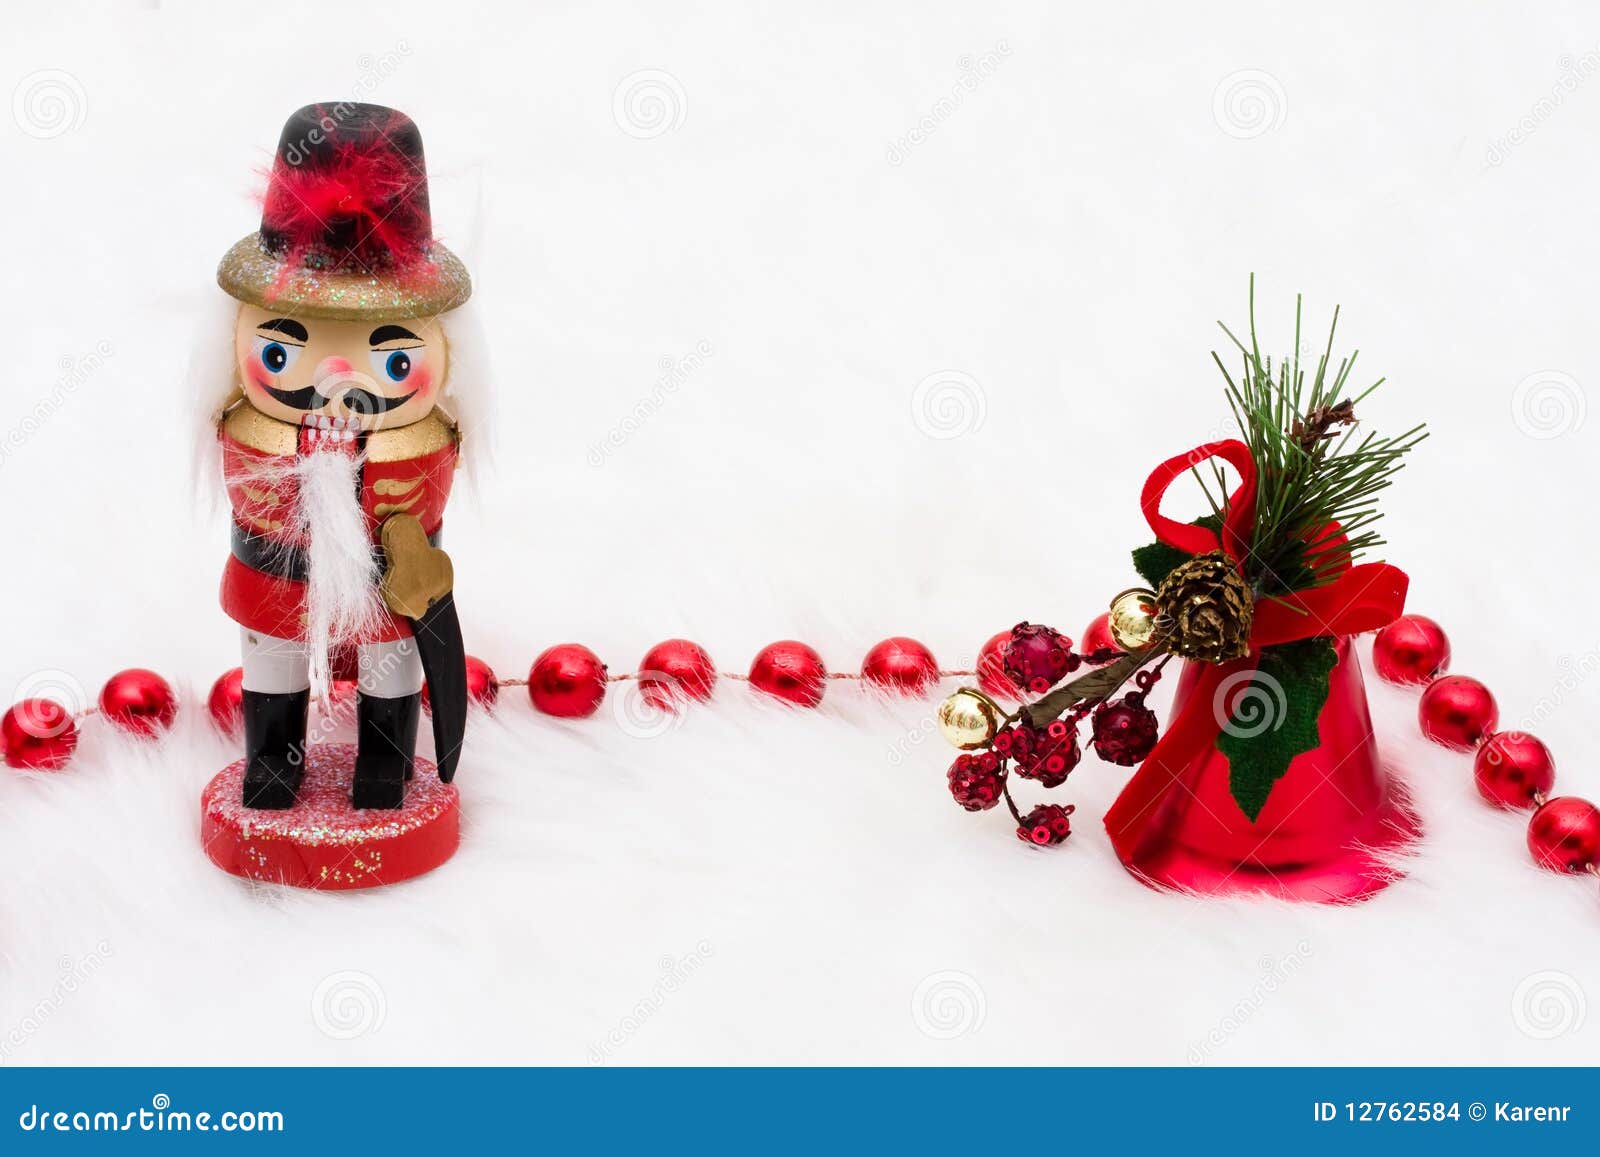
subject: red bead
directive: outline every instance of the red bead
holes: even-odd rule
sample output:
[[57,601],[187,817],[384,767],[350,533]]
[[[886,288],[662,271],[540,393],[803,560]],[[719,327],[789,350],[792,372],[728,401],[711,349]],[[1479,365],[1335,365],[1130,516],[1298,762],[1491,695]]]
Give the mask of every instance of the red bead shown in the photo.
[[176,697],[170,684],[155,672],[139,667],[116,673],[107,681],[98,698],[101,714],[124,731],[147,737],[153,737],[171,726],[178,709]]
[[208,711],[215,726],[225,735],[236,735],[242,727],[242,667],[235,667],[218,678],[213,685],[208,698]]
[[1498,708],[1492,693],[1480,682],[1467,676],[1445,676],[1432,682],[1422,694],[1419,704],[1419,725],[1424,735],[1445,747],[1464,751],[1474,749],[1498,724]]
[[1004,650],[1011,636],[1010,630],[997,633],[984,644],[979,654],[976,669],[980,689],[996,699],[1013,700],[1017,699],[1017,689],[1005,671]]
[[[492,709],[498,698],[499,683],[492,669],[483,660],[467,654],[465,661],[466,685],[470,703],[476,704],[487,710]],[[422,691],[422,708],[431,713],[430,689],[425,681]]]
[[1377,633],[1373,646],[1373,665],[1380,678],[1395,684],[1426,684],[1448,669],[1451,653],[1448,638],[1436,622],[1422,615],[1404,615]]
[[1068,674],[1076,661],[1073,656],[1071,640],[1050,627],[1023,622],[1013,628],[1003,651],[1005,671],[1016,688],[1024,688],[1035,694],[1042,694]]
[[1109,625],[1110,616],[1108,612],[1097,616],[1085,630],[1080,645],[1082,653],[1087,656],[1102,651],[1121,651],[1111,633]]
[[1018,837],[1025,842],[1039,846],[1056,846],[1065,841],[1071,833],[1070,816],[1075,809],[1073,805],[1044,804],[1036,807],[1023,818],[1017,830]]
[[985,761],[972,755],[964,754],[957,758],[948,771],[947,778],[952,796],[959,805],[970,811],[982,811],[993,807],[1000,802],[1003,793],[1004,773],[996,760]]
[[866,655],[861,672],[863,680],[876,687],[908,696],[920,695],[939,680],[938,665],[931,651],[921,643],[908,637],[891,637],[875,645]]
[[25,699],[10,708],[0,720],[0,753],[11,767],[51,770],[64,766],[77,745],[78,734],[75,722],[67,709],[54,701],[43,699]]
[[1559,797],[1548,801],[1534,812],[1529,825],[1527,839],[1530,852],[1540,866],[1557,871],[1574,872],[1584,870],[1600,859],[1600,811],[1592,803],[1577,797]]
[[604,698],[607,668],[591,650],[579,644],[560,644],[547,649],[536,658],[529,672],[528,692],[533,705],[542,712],[558,717],[577,718],[593,715]]
[[1547,795],[1553,789],[1555,774],[1553,759],[1547,747],[1534,736],[1518,732],[1495,732],[1479,748],[1474,761],[1474,773],[1478,791],[1488,801],[1502,808],[1519,809],[1533,806],[1536,795]]
[[796,705],[808,707],[815,707],[823,699],[826,671],[818,652],[799,641],[780,641],[770,645],[759,653],[752,664],[749,674],[749,682],[759,690]]
[[703,701],[710,699],[717,677],[716,665],[706,650],[697,644],[685,639],[669,639],[651,648],[640,662],[639,669],[640,688],[646,702],[658,710],[670,710],[677,702],[686,700]]
[[1093,748],[1102,760],[1120,766],[1133,766],[1143,761],[1154,747],[1159,735],[1159,722],[1154,712],[1144,705],[1144,695],[1134,692],[1118,700],[1103,704],[1095,710],[1093,717]]

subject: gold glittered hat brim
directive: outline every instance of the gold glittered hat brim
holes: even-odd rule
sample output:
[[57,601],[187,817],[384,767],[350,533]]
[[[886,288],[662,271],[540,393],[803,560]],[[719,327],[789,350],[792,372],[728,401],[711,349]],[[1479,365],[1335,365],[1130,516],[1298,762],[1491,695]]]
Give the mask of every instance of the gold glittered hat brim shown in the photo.
[[427,260],[402,270],[325,272],[289,263],[264,250],[257,232],[237,242],[220,261],[217,277],[220,287],[236,300],[266,308],[282,310],[286,315],[331,320],[401,320],[435,316],[462,305],[471,295],[471,279],[462,261],[439,242],[431,242]]

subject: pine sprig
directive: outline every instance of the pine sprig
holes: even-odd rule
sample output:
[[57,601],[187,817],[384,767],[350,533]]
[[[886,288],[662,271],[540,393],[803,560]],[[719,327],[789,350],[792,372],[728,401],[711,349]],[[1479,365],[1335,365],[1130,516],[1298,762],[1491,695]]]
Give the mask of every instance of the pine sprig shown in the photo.
[[[1333,345],[1340,311],[1335,309],[1326,345],[1308,379],[1299,359],[1303,302],[1296,296],[1295,354],[1276,362],[1261,353],[1256,324],[1253,274],[1250,280],[1250,339],[1247,347],[1223,324],[1219,323],[1242,357],[1243,369],[1236,379],[1218,354],[1212,354],[1226,381],[1228,402],[1258,469],[1256,518],[1245,572],[1258,591],[1271,596],[1328,582],[1349,560],[1382,546],[1385,541],[1375,527],[1381,516],[1377,499],[1404,464],[1405,456],[1427,436],[1423,424],[1393,437],[1358,431],[1357,408],[1385,381],[1381,378],[1352,399],[1348,386],[1359,350],[1334,362]],[[1206,479],[1197,474],[1215,515],[1224,514],[1227,491],[1220,467],[1213,462],[1215,493]],[[1336,521],[1346,537],[1342,542],[1325,534],[1325,528]]]

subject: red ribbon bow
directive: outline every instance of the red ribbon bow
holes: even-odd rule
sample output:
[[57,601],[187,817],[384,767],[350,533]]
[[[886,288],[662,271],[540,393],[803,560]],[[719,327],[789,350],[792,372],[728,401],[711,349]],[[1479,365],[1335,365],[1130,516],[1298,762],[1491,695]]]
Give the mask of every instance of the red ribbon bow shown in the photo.
[[[1256,604],[1248,656],[1224,664],[1206,664],[1184,708],[1125,787],[1105,817],[1105,824],[1121,861],[1130,864],[1161,801],[1192,761],[1213,745],[1222,726],[1212,701],[1231,676],[1255,669],[1263,646],[1323,636],[1340,636],[1378,629],[1394,621],[1403,610],[1409,577],[1399,568],[1381,562],[1352,566],[1347,555],[1332,568],[1333,580],[1312,589],[1261,600]],[[1257,470],[1248,447],[1237,439],[1212,442],[1163,462],[1149,477],[1140,496],[1144,515],[1160,541],[1192,555],[1222,550],[1240,566],[1250,549],[1255,517]],[[1161,501],[1176,478],[1211,458],[1222,458],[1240,474],[1240,483],[1230,496],[1220,535],[1202,526],[1179,522],[1160,514]],[[1313,540],[1317,548],[1338,550],[1347,540],[1337,523],[1325,527]]]

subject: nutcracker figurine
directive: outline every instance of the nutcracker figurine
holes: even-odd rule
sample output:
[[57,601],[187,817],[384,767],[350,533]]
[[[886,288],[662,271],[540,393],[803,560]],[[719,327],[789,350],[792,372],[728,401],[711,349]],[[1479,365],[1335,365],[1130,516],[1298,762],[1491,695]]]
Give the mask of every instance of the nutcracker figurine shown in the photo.
[[285,125],[268,180],[260,228],[231,247],[219,266],[218,283],[238,305],[233,337],[235,380],[215,418],[232,518],[231,550],[220,589],[223,609],[242,628],[244,761],[241,804],[248,809],[293,809],[306,772],[308,700],[326,700],[335,673],[352,666],[358,681],[357,740],[349,802],[357,809],[399,809],[413,773],[421,700],[426,678],[439,779],[448,785],[456,768],[466,717],[465,656],[453,598],[450,560],[437,545],[463,437],[453,378],[450,312],[466,302],[472,285],[462,262],[433,237],[422,142],[416,125],[405,115],[377,105],[347,102],[303,107]]

